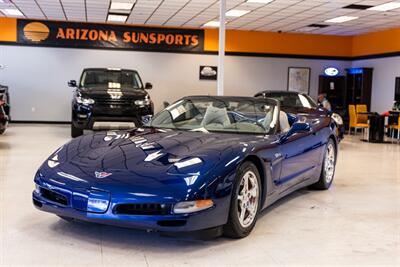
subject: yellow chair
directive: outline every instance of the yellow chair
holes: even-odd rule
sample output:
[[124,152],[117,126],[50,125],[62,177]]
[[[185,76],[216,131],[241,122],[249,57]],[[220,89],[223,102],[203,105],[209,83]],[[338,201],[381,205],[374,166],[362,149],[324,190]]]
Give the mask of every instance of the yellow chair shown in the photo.
[[349,134],[351,134],[351,129],[354,128],[354,132],[355,134],[357,133],[357,129],[362,129],[364,132],[364,129],[368,129],[369,127],[368,123],[359,123],[357,119],[358,119],[356,112],[356,110],[355,105],[349,105],[349,120],[350,118],[349,127]]
[[363,104],[358,104],[356,105],[357,123],[361,123],[368,124],[368,115],[364,114],[358,114],[361,113],[366,113],[367,111],[367,105]]

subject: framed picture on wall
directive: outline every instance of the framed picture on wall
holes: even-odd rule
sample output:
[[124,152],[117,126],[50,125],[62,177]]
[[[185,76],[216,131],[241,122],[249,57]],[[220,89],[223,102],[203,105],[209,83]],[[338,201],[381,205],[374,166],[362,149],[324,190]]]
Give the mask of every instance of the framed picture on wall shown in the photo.
[[310,84],[310,80],[311,68],[305,67],[289,67],[288,70],[288,91],[292,91],[309,94]]
[[199,73],[199,79],[202,80],[212,80],[216,81],[217,79],[218,74],[218,70],[217,66],[200,66]]

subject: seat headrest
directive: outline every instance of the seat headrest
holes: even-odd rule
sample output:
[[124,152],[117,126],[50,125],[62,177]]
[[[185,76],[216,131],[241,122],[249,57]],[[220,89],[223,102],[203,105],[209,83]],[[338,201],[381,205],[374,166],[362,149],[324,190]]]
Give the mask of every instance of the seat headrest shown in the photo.
[[286,132],[290,130],[290,126],[287,114],[285,112],[281,111],[280,112],[279,116],[280,128],[281,132]]

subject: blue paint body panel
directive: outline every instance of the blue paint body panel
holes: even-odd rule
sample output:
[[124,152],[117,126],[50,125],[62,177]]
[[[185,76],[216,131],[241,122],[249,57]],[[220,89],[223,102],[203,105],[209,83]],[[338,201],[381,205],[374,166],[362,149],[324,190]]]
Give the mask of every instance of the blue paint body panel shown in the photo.
[[[259,163],[262,182],[262,207],[265,208],[281,197],[297,189],[315,183],[319,178],[326,144],[331,137],[337,143],[335,125],[329,117],[312,114],[304,117],[311,126],[311,132],[297,133],[285,139],[285,134],[264,135],[178,131],[147,128],[121,132],[99,132],[79,137],[62,146],[45,161],[36,174],[34,180],[37,187],[32,196],[35,206],[40,210],[71,218],[92,222],[128,227],[178,232],[195,231],[220,226],[227,223],[233,185],[237,168],[244,161],[250,159]],[[177,202],[194,200],[213,199],[214,206],[206,210],[190,214],[174,214],[172,208]],[[121,214],[117,208],[125,204],[155,204],[164,206],[162,214]],[[201,163],[179,168],[174,163],[195,157],[201,159]],[[96,203],[96,207],[89,206],[87,202]]]

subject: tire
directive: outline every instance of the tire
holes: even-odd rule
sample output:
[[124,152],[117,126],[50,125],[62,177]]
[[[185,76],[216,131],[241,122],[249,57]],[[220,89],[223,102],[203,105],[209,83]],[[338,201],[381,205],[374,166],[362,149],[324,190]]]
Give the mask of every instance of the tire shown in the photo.
[[4,134],[6,130],[6,128],[2,129],[0,129],[0,135]]
[[319,180],[314,184],[310,186],[313,189],[321,190],[325,190],[329,189],[333,181],[335,172],[336,160],[337,153],[336,148],[334,141],[330,138],[327,144],[325,149],[321,172]]
[[[258,170],[254,164],[250,162],[244,162],[237,170],[235,181],[232,192],[228,222],[223,229],[225,236],[238,239],[248,236],[253,229],[256,223],[261,204],[261,198],[262,192],[260,176]],[[247,179],[247,185],[252,186],[251,190],[248,186],[247,193],[244,190],[244,185]],[[243,211],[243,205],[248,205]],[[244,197],[245,202],[241,201]]]
[[75,127],[73,123],[71,123],[71,137],[74,138],[78,137],[82,135],[83,135],[83,130],[79,128]]

